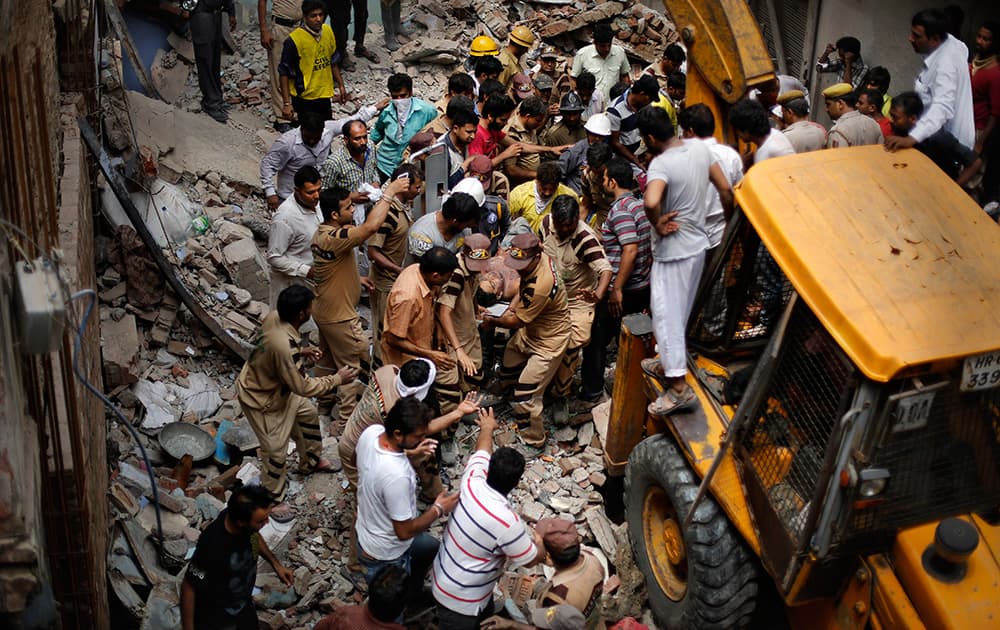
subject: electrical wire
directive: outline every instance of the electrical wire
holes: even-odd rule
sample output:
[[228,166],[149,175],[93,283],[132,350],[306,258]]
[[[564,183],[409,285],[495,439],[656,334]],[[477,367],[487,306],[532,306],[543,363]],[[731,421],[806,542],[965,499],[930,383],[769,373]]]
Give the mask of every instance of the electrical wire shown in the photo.
[[79,326],[74,329],[75,335],[72,362],[73,373],[84,386],[88,390],[113,412],[119,421],[129,432],[139,448],[151,485],[150,498],[154,507],[157,529],[157,535],[160,553],[164,552],[164,539],[161,514],[161,509],[158,498],[159,488],[146,450],[141,441],[137,431],[112,401],[93,385],[87,379],[80,369],[79,362],[83,332],[97,302],[97,292],[92,289],[84,289],[69,295],[71,303],[82,297],[89,297],[90,299],[80,320]]

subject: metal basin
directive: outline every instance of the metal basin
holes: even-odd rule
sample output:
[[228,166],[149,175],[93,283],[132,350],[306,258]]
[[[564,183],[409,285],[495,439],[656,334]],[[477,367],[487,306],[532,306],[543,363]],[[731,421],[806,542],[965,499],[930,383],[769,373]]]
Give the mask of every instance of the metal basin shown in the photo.
[[196,425],[185,422],[174,422],[164,426],[159,434],[159,442],[164,451],[176,459],[181,459],[185,455],[191,455],[194,461],[199,461],[210,457],[215,451],[216,447],[214,438],[208,433]]

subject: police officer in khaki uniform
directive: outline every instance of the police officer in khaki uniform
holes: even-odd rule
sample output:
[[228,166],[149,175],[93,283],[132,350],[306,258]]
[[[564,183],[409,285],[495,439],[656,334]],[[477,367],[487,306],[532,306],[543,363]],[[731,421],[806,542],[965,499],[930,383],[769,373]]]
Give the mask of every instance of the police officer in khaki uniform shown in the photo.
[[501,367],[501,379],[505,386],[516,382],[510,401],[514,416],[519,425],[530,425],[520,435],[527,445],[542,448],[547,440],[542,418],[544,392],[553,379],[570,341],[572,330],[566,291],[557,274],[553,261],[543,250],[538,237],[531,233],[515,235],[504,262],[520,274],[519,294],[508,310],[498,317],[487,314],[483,315],[483,327],[497,326],[516,331],[506,346]]
[[781,108],[783,122],[785,126],[782,131],[798,154],[821,149],[825,147],[827,134],[825,129],[821,124],[808,120],[809,106],[803,91],[798,90],[790,90],[779,95],[777,101]]
[[528,27],[519,24],[511,31],[508,43],[500,52],[498,58],[503,68],[498,80],[506,88],[510,89],[514,75],[525,72],[520,60],[523,55],[528,52],[535,41],[535,36]]
[[[309,288],[294,284],[279,293],[276,308],[264,320],[253,351],[238,376],[235,384],[239,403],[259,441],[261,454],[261,483],[276,503],[283,501],[286,489],[285,467],[289,437],[295,440],[300,459],[299,468],[301,472],[332,471],[340,468],[321,457],[322,437],[317,410],[309,398],[326,394],[343,383],[354,381],[357,371],[345,366],[332,375],[315,378],[306,375],[303,359],[309,357],[319,361],[323,353],[317,348],[304,346],[298,329],[312,316],[314,294]],[[292,515],[288,505],[280,505],[271,511],[275,520],[285,520]]]
[[562,358],[553,382],[552,393],[556,400],[552,419],[559,425],[569,421],[569,399],[574,375],[580,362],[582,348],[589,343],[595,305],[604,298],[613,275],[613,271],[598,237],[589,226],[580,219],[579,205],[575,198],[561,195],[554,200],[552,212],[543,219],[540,231],[542,238],[544,252],[551,258],[567,293],[572,333],[568,348]]
[[477,309],[474,299],[479,286],[479,275],[487,266],[491,257],[491,241],[486,235],[476,233],[466,237],[458,256],[459,265],[452,274],[450,281],[444,286],[437,302],[438,322],[445,341],[456,360],[456,364],[449,368],[442,367],[437,373],[436,388],[442,414],[448,414],[461,403],[462,394],[479,389],[482,382],[483,350],[477,324]]
[[862,114],[856,110],[857,97],[849,83],[839,83],[824,89],[823,94],[826,100],[827,112],[835,122],[827,137],[827,148],[832,148],[878,144],[883,144],[884,140],[880,126],[871,118]]
[[301,22],[301,0],[272,0],[271,19],[267,20],[267,0],[258,0],[258,17],[260,28],[261,45],[268,51],[268,62],[271,98],[271,109],[275,116],[274,128],[281,133],[291,130],[291,121],[282,116],[283,100],[281,89],[281,78],[278,72],[284,42]]

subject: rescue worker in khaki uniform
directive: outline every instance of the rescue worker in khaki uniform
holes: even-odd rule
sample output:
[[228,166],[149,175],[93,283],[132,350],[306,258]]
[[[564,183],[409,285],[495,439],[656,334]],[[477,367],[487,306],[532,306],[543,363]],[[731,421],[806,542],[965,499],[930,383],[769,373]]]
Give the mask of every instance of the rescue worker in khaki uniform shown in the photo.
[[[317,410],[309,398],[328,393],[343,383],[354,381],[356,370],[345,366],[332,375],[315,378],[307,376],[302,362],[304,358],[322,359],[322,352],[317,348],[304,346],[298,329],[312,316],[314,294],[308,287],[294,285],[282,291],[277,300],[277,308],[264,319],[255,347],[236,380],[236,389],[239,403],[260,443],[261,483],[276,503],[283,501],[286,489],[285,467],[289,437],[295,440],[300,459],[299,472],[332,471],[339,468],[321,456],[322,437]],[[277,520],[291,518],[292,508],[283,504],[272,509],[272,516]]]
[[512,29],[507,45],[502,49],[497,57],[503,68],[497,80],[507,89],[511,87],[514,75],[525,72],[520,59],[533,45],[535,41],[535,36],[527,26],[519,25]]
[[857,95],[852,90],[850,83],[839,83],[825,89],[823,93],[826,103],[826,108],[831,119],[835,121],[827,136],[827,148],[832,148],[878,144],[884,144],[884,139],[880,126],[871,118],[862,114],[856,110]]
[[367,242],[367,250],[371,265],[369,276],[374,287],[370,290],[370,302],[372,317],[373,355],[372,360],[374,369],[382,366],[381,353],[382,326],[384,318],[387,298],[392,286],[402,269],[407,252],[409,229],[413,222],[411,214],[412,201],[422,193],[423,179],[419,170],[411,164],[404,164],[397,168],[392,179],[397,179],[405,175],[410,184],[408,189],[395,195],[390,201],[390,206],[386,218]]
[[461,401],[463,392],[467,393],[480,389],[482,382],[483,352],[482,343],[477,324],[477,311],[475,296],[479,286],[479,275],[487,266],[491,257],[490,249],[491,241],[486,235],[476,233],[466,237],[458,256],[458,265],[437,301],[439,327],[444,340],[454,353],[456,363],[453,367],[439,369],[435,386],[442,413],[447,413],[455,409]]
[[[389,207],[395,196],[409,187],[409,179],[397,179],[391,183],[360,226],[353,226],[354,205],[351,201],[351,192],[343,188],[329,188],[320,193],[320,204],[324,219],[312,239],[313,277],[317,293],[313,316],[319,330],[319,346],[324,355],[319,365],[333,371],[345,366],[367,373],[370,368],[368,355],[369,340],[363,329],[357,309],[361,291],[361,282],[355,252],[385,221]],[[338,388],[339,429],[345,425],[364,389],[362,381],[354,381]]]
[[281,77],[278,70],[281,59],[283,43],[298,26],[302,18],[301,11],[301,3],[297,0],[272,0],[271,19],[267,20],[267,0],[258,0],[258,17],[260,28],[261,45],[268,51],[268,63],[272,111],[276,117],[274,127],[280,134],[290,130],[292,121],[283,116],[283,99],[281,89]]
[[572,333],[568,348],[562,358],[553,382],[552,393],[556,400],[552,418],[558,425],[569,421],[569,400],[574,375],[579,365],[582,348],[589,343],[594,314],[595,304],[603,300],[614,273],[598,237],[589,226],[580,219],[579,205],[574,197],[562,196],[554,199],[552,213],[543,219],[541,233],[544,251],[553,261],[567,294]]
[[483,324],[486,328],[497,326],[516,331],[506,346],[501,367],[501,379],[505,386],[516,381],[511,402],[514,417],[519,425],[530,424],[528,428],[520,433],[526,445],[542,448],[547,440],[542,418],[544,392],[553,379],[570,341],[572,330],[566,291],[556,272],[553,261],[543,251],[538,237],[530,232],[513,237],[504,263],[518,271],[520,278],[519,292],[515,301],[500,317],[483,314]]
[[[352,520],[356,517],[356,495],[358,476],[356,461],[356,445],[364,430],[375,424],[384,422],[389,412],[400,398],[412,395],[423,402],[435,382],[436,368],[431,361],[424,359],[413,359],[398,367],[394,365],[385,365],[374,372],[369,386],[351,415],[338,444],[338,452],[349,484],[347,488],[349,510],[354,510]],[[452,412],[431,420],[427,428],[430,434],[446,430],[468,413],[475,413],[479,407],[479,396],[469,395]],[[433,501],[442,486],[436,472],[429,467],[421,465],[421,457],[414,455],[410,460],[422,487],[421,494]],[[359,574],[362,570],[357,558],[357,539],[356,528],[352,527],[350,531],[349,559],[348,568],[352,573]]]

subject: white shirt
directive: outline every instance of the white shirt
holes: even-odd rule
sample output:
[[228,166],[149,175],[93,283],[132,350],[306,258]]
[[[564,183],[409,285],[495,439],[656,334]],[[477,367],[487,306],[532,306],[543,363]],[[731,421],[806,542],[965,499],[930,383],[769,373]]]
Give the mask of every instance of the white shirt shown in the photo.
[[[713,161],[719,165],[724,175],[731,186],[735,186],[743,178],[743,163],[740,154],[730,146],[718,143],[714,136],[700,139],[709,149],[713,157]],[[724,211],[718,191],[710,180],[706,189],[707,212],[705,220],[710,249],[719,245],[726,226]]]
[[915,80],[914,88],[926,108],[909,135],[919,142],[924,141],[940,129],[950,132],[957,140],[968,148],[973,148],[975,140],[975,131],[970,73],[968,67],[968,50],[964,43],[949,34],[938,48],[923,59],[923,68]]
[[713,161],[712,153],[704,143],[696,140],[687,140],[680,146],[670,148],[654,158],[650,164],[647,173],[647,181],[662,180],[668,185],[661,206],[661,214],[679,212],[673,220],[681,226],[679,230],[665,237],[661,237],[653,229],[653,261],[666,262],[684,259],[699,254],[709,246],[705,225],[707,188],[710,184],[709,171]]
[[261,186],[266,196],[276,195],[283,200],[291,197],[294,189],[294,175],[302,166],[310,165],[319,169],[325,162],[329,154],[332,141],[342,133],[343,125],[348,121],[357,119],[367,122],[379,112],[374,106],[363,106],[354,116],[326,122],[319,142],[311,147],[302,142],[301,129],[297,128],[284,133],[276,140],[262,159],[260,167]]
[[622,76],[630,74],[631,68],[623,47],[613,43],[607,56],[603,58],[598,54],[595,44],[590,44],[580,49],[574,57],[571,72],[572,77],[578,77],[584,70],[596,76],[596,91],[601,92],[605,99],[609,98],[610,89],[618,83]]
[[385,433],[384,425],[376,424],[365,429],[358,440],[356,450],[358,477],[358,516],[355,524],[360,546],[369,555],[379,560],[387,561],[397,559],[409,549],[412,540],[401,540],[396,536],[392,521],[407,521],[417,517],[416,498],[417,477],[405,453],[385,450],[379,444],[380,436]]
[[785,135],[780,131],[772,129],[767,137],[754,154],[754,164],[758,163],[771,158],[794,154],[795,150]]
[[460,483],[458,505],[450,517],[432,568],[432,590],[435,600],[443,606],[457,613],[470,616],[478,615],[489,600],[497,580],[503,574],[505,561],[510,560],[509,569],[513,570],[533,560],[538,553],[533,540],[525,525],[509,505],[505,497],[485,482],[491,456],[485,451],[477,451],[470,457]]
[[312,265],[313,259],[311,248],[311,241],[321,221],[321,213],[301,206],[293,194],[280,204],[273,217],[269,235],[266,258],[272,269],[272,272],[291,277],[306,277]]

